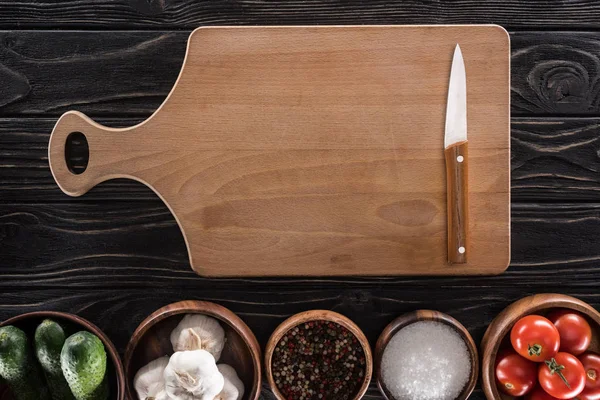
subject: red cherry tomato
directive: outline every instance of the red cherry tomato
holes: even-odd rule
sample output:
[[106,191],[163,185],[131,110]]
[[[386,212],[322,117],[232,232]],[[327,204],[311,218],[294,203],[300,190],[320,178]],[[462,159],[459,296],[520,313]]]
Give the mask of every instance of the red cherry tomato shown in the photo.
[[592,352],[586,352],[578,357],[582,364],[586,375],[586,379],[585,388],[582,393],[577,397],[581,400],[600,400],[600,355]]
[[585,388],[577,397],[577,400],[599,400],[600,398],[600,390],[598,389],[589,389]]
[[556,400],[558,399],[554,397],[549,394],[543,389],[538,385],[530,392],[525,396],[525,400]]
[[591,342],[592,333],[590,325],[584,317],[580,314],[567,309],[560,309],[549,313],[548,318],[556,327],[559,333],[560,339],[560,351],[577,355],[581,354],[587,350]]
[[586,352],[578,357],[583,366],[586,373],[586,383],[585,385],[586,389],[600,389],[600,355],[592,352]]
[[522,318],[516,322],[511,331],[510,337],[512,345],[518,354],[534,362],[542,362],[551,358],[558,352],[560,345],[560,337],[557,328],[546,318],[536,315],[530,315]]
[[495,374],[499,390],[511,396],[522,396],[529,392],[535,386],[537,377],[537,364],[522,357],[512,350],[508,350],[501,353],[496,357]]
[[552,358],[544,363],[539,365],[538,374],[538,378],[540,385],[548,394],[559,399],[569,399],[577,396],[582,392],[585,387],[586,379],[586,374],[582,363],[574,356],[568,353],[563,352],[559,352]]

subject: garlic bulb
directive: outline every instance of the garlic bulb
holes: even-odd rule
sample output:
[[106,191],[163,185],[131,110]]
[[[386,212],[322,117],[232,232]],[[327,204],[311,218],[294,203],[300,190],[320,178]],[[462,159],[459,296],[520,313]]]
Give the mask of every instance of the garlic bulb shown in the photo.
[[242,399],[244,392],[244,384],[238,376],[234,368],[228,365],[224,364],[219,364],[217,367],[219,371],[220,371],[224,378],[224,388],[214,400],[238,400]]
[[217,320],[211,317],[200,314],[187,314],[172,332],[170,338],[174,351],[202,350],[206,350],[214,356],[215,360],[219,359],[225,343],[225,332]]
[[164,391],[164,382],[163,373],[169,362],[169,357],[165,356],[152,361],[138,371],[135,376],[134,381],[134,387],[140,400],[147,400],[158,399],[159,392]]
[[217,367],[214,357],[208,352],[204,350],[194,350],[177,352],[172,355],[164,372],[165,386],[166,393],[174,400],[213,400],[223,389],[224,383],[224,379]]

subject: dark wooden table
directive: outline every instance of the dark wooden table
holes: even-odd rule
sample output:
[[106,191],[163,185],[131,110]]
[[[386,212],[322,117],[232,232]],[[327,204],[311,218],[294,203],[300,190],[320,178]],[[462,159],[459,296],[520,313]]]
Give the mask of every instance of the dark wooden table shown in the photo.
[[[0,320],[25,312],[46,309],[77,313],[102,327],[122,352],[133,330],[144,317],[161,306],[181,299],[205,299],[227,306],[246,320],[263,346],[274,328],[290,314],[313,308],[333,309],[350,317],[362,327],[373,345],[384,326],[398,315],[421,307],[441,310],[463,322],[478,343],[491,319],[512,301],[532,293],[557,292],[576,296],[599,308],[600,260],[600,4],[595,0],[535,1],[497,0],[416,1],[268,0],[0,0],[0,265]],[[164,100],[179,73],[189,32],[200,25],[300,24],[427,24],[432,23],[498,23],[510,31],[512,43],[512,264],[505,274],[495,277],[429,278],[207,279],[196,276],[189,267],[183,238],[171,214],[151,190],[138,183],[121,180],[104,183],[79,199],[64,195],[54,183],[47,164],[47,144],[51,128],[62,111],[78,109],[104,124],[124,127],[147,118]],[[365,398],[381,399],[374,384]],[[484,399],[479,387],[471,398]],[[263,398],[271,398],[265,388]]]

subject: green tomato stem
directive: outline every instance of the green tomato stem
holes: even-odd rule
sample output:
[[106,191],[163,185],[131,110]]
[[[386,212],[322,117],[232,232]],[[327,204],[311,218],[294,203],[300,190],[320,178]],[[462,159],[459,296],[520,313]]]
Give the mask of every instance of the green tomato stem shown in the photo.
[[528,345],[528,352],[529,356],[540,356],[543,348],[540,344],[534,344],[532,345]]
[[553,359],[552,357],[550,361],[546,360],[545,364],[549,367],[551,374],[557,373],[561,379],[570,390],[571,388],[568,382],[562,372],[563,369],[565,368],[564,365],[559,365],[554,358]]

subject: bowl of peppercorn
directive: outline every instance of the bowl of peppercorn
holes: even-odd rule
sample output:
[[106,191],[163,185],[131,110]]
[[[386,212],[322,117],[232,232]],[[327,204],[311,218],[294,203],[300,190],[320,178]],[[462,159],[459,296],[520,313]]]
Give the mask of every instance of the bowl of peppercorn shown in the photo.
[[279,325],[268,341],[265,354],[265,368],[268,382],[275,397],[280,400],[300,399],[309,400],[333,399],[346,400],[357,400],[362,398],[367,390],[371,379],[373,366],[371,349],[365,335],[357,325],[345,316],[328,310],[311,310],[294,315]]

